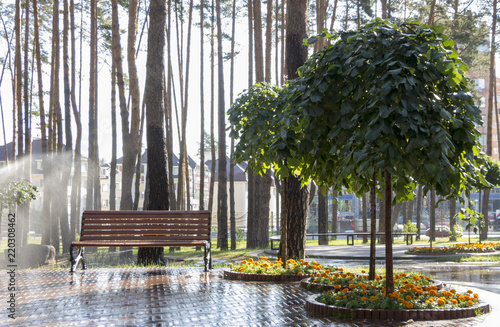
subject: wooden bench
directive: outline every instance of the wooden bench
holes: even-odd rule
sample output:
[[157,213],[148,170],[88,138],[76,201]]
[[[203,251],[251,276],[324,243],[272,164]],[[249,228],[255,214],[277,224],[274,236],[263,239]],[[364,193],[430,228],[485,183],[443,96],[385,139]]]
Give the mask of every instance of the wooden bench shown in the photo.
[[[204,255],[205,271],[211,268],[211,242],[210,237],[211,211],[85,211],[82,216],[80,240],[72,242],[70,249],[71,273],[75,272],[78,262],[82,260],[82,269],[86,269],[83,247],[179,247],[183,246],[198,247],[204,247]],[[76,259],[73,255],[73,249],[79,250]]]

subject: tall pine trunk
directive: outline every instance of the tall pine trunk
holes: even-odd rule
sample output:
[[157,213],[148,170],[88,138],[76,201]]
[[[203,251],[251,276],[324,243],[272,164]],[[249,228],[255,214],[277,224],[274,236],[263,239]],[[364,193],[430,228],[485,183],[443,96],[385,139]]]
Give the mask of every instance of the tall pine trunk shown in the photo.
[[[285,202],[287,206],[286,211],[287,216],[286,220],[287,228],[282,228],[282,232],[287,234],[282,236],[282,247],[285,246],[287,250],[281,250],[281,258],[285,260],[283,254],[288,255],[289,258],[300,259],[305,257],[305,240],[308,206],[308,191],[306,187],[301,187],[301,181],[291,173],[284,183],[286,185],[284,195],[287,198]],[[286,59],[287,74],[289,79],[298,78],[297,69],[304,63],[307,58],[307,47],[304,46],[302,40],[307,37],[306,30],[306,24],[308,1],[298,0],[287,0],[287,7]]]
[[222,250],[228,250],[227,223],[228,222],[227,215],[228,208],[227,201],[227,182],[226,149],[225,120],[224,84],[223,61],[222,34],[221,11],[220,0],[216,0],[217,24],[218,64],[218,101],[219,147],[218,145],[219,153],[218,188],[218,204],[217,208],[218,226],[218,240],[220,240],[217,245]]
[[[163,126],[165,109],[164,98],[164,93],[165,89],[164,80],[165,62],[164,58],[165,38],[166,16],[166,6],[165,1],[159,0],[152,0],[150,4],[150,9],[149,14],[150,22],[148,34],[148,50],[147,54],[145,95],[147,128],[147,138],[148,160],[147,183],[149,188],[148,203],[147,210],[169,210],[169,194],[166,157],[165,148],[165,131]],[[139,248],[138,257],[138,265],[159,264],[163,263],[163,247],[158,247],[154,248]]]

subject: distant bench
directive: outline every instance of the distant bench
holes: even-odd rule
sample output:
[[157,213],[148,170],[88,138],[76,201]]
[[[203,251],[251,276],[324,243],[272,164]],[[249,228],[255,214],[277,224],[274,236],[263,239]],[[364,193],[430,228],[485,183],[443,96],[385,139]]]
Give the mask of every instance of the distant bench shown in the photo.
[[[347,245],[354,245],[354,236],[363,236],[370,237],[371,234],[368,232],[344,232],[342,233],[322,233],[306,234],[306,238],[308,236],[346,236]],[[393,241],[395,236],[404,236],[406,245],[413,244],[413,236],[417,236],[417,233],[408,233],[396,232],[392,233]],[[280,242],[281,236],[279,235],[275,235],[270,237],[271,246],[271,250],[275,250],[278,248],[274,248],[274,242]],[[385,236],[385,233],[377,232],[375,236]]]
[[[70,249],[71,274],[75,271],[79,261],[82,260],[82,269],[86,269],[83,247],[179,247],[183,246],[198,247],[204,246],[204,255],[205,271],[211,268],[211,244],[210,237],[211,211],[85,211],[82,216],[81,235],[79,241],[72,242]],[[73,249],[77,249],[78,253],[75,259],[73,255]]]

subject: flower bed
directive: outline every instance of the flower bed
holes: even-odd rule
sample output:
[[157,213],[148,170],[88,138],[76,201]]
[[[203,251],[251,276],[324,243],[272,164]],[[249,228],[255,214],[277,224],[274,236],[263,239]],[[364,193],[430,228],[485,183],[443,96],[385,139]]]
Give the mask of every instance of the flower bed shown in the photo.
[[380,290],[367,287],[361,283],[352,287],[343,289],[339,292],[328,291],[308,298],[306,304],[306,309],[317,313],[348,318],[393,319],[399,320],[416,319],[422,320],[427,319],[450,319],[472,317],[478,312],[489,313],[489,305],[480,303],[478,295],[469,290],[464,294],[460,294],[454,289],[438,290],[436,286],[429,286],[425,287],[408,284],[396,290],[392,293],[386,294],[385,289]]
[[455,248],[449,247],[413,247],[406,252],[409,254],[425,254],[438,254],[436,255],[443,254],[455,254],[456,252]]
[[266,257],[260,257],[259,260],[255,261],[251,258],[241,261],[241,264],[237,265],[230,265],[230,270],[224,272],[224,278],[251,281],[299,281],[305,277],[324,272],[324,270],[320,263],[314,262],[308,262],[302,259],[298,262],[293,259],[289,259],[285,264],[279,259],[272,262]]
[[[373,288],[381,290],[385,287],[385,276],[375,275],[375,280],[370,281],[364,271],[360,274],[355,274],[351,272],[344,272],[341,267],[339,271],[328,274],[324,272],[302,280],[300,285],[304,288],[312,290],[321,290],[337,292],[346,289],[352,289],[356,287],[356,285],[366,288]],[[424,287],[435,286],[438,290],[443,287],[442,283],[434,281],[427,276],[416,273],[401,273],[394,275],[394,287],[397,288],[404,287],[409,284]]]
[[491,311],[489,304],[481,304],[475,307],[450,309],[416,309],[394,310],[376,309],[354,308],[337,307],[332,305],[326,305],[315,300],[315,294],[306,300],[306,310],[318,314],[337,317],[343,319],[347,318],[352,319],[379,319],[384,320],[388,319],[399,320],[433,320],[454,319],[474,317],[478,314],[485,314]]
[[495,252],[495,250],[499,250],[500,248],[500,242],[488,242],[484,243],[472,243],[456,244],[452,246],[456,249],[457,253],[482,253]]
[[493,252],[496,250],[500,250],[500,242],[488,242],[484,243],[470,243],[454,244],[447,247],[414,247],[406,252],[409,254],[444,254],[467,253],[484,253]]

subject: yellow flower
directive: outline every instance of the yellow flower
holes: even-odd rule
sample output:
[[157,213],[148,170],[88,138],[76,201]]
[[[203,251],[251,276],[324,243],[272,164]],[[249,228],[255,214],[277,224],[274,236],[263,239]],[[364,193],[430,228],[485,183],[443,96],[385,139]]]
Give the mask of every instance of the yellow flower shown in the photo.
[[477,298],[479,297],[477,293],[474,293],[474,298],[478,299]]
[[240,262],[242,263],[240,264],[244,264],[243,265],[248,263],[246,262],[248,261],[244,260]]
[[452,304],[456,304],[459,302],[455,299],[451,299],[450,301]]
[[253,263],[253,259],[251,258],[249,258],[248,261],[249,263]]

